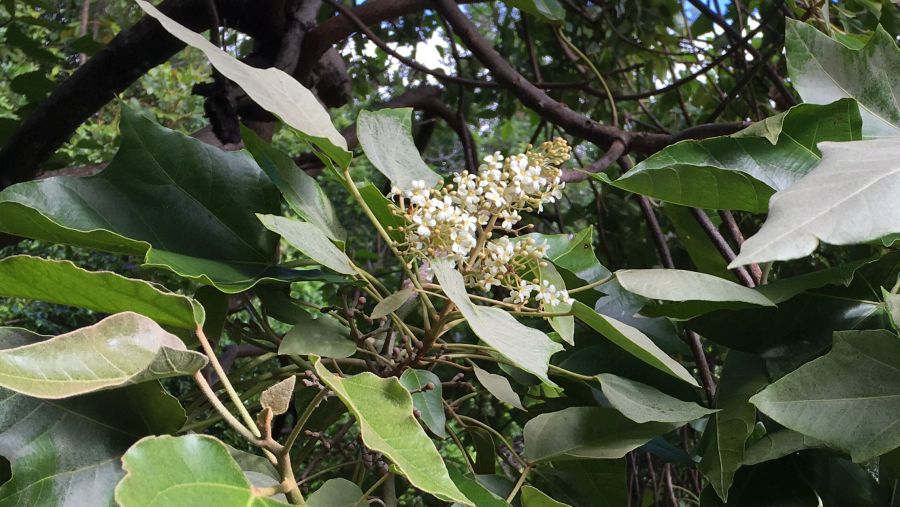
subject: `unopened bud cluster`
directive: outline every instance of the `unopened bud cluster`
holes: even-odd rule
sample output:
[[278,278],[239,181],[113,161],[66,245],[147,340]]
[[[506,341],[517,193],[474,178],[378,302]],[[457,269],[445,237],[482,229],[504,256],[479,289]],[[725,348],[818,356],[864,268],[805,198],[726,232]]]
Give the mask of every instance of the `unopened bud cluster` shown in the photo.
[[391,192],[400,197],[397,213],[403,215],[408,225],[402,229],[407,241],[403,247],[411,256],[454,259],[463,272],[468,286],[486,291],[498,286],[507,289],[510,295],[505,301],[523,305],[535,300],[543,306],[554,306],[571,301],[566,292],[539,278],[522,279],[525,274],[539,272],[538,267],[546,252],[546,245],[538,243],[532,238],[511,238],[505,235],[494,237],[495,232],[518,233],[517,225],[521,218],[520,212],[543,211],[543,204],[555,202],[562,196],[561,165],[570,158],[571,149],[563,138],[558,138],[535,147],[529,146],[525,153],[504,157],[498,152],[485,157],[476,174],[465,171],[454,176],[452,184],[442,187],[428,188],[423,181],[415,181],[409,190]]

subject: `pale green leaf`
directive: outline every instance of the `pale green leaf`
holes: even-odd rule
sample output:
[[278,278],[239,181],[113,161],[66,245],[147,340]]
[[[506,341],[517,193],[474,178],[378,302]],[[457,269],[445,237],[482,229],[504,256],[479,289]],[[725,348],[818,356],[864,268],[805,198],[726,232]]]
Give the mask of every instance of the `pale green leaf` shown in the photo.
[[699,419],[717,411],[706,408],[692,402],[686,402],[668,395],[650,386],[611,374],[600,374],[596,376],[600,383],[603,394],[614,408],[630,419],[638,423],[653,422],[684,423]]
[[737,258],[730,264],[730,268],[747,264],[801,258],[813,252],[820,241],[835,245],[847,245],[872,241],[900,231],[900,152],[900,143],[895,139],[885,138],[845,143],[821,143],[823,161],[807,176],[790,188],[773,196],[769,216],[758,233],[745,241]]
[[804,22],[788,18],[785,27],[785,45],[789,75],[793,86],[807,103],[826,103],[845,97],[856,99],[859,103],[863,123],[862,132],[866,137],[900,136],[900,104],[896,101],[900,93],[900,51],[892,36],[879,25],[872,36],[864,46],[852,49],[820,32],[812,26]]
[[48,399],[57,399],[156,379],[182,375],[190,375],[207,364],[205,355],[187,350],[182,340],[165,331],[150,319],[132,312],[124,312],[109,317],[96,324],[40,342],[0,351],[0,386],[31,396]]
[[[552,329],[558,333],[564,342],[570,345],[574,345],[574,338],[575,324],[573,315],[555,316],[547,319]],[[538,270],[541,281],[547,281],[559,290],[563,290],[567,287],[561,275],[551,263],[545,263],[545,266],[538,266]],[[544,309],[556,313],[567,313],[571,311],[572,304],[565,302],[560,302],[560,304],[550,307]]]
[[[399,379],[400,383],[411,393],[414,407],[419,411],[421,421],[436,435],[442,438],[446,437],[445,423],[446,419],[443,402],[442,383],[440,378],[430,371],[410,368],[402,373]],[[432,388],[426,390],[426,386],[432,383]]]
[[276,215],[266,215],[258,214],[257,216],[265,227],[281,236],[292,246],[317,263],[339,273],[350,275],[357,274],[352,263],[345,253],[336,247],[320,228],[312,224]]
[[162,287],[143,280],[130,279],[111,272],[93,272],[82,269],[69,261],[51,260],[22,255],[8,257],[0,260],[0,296],[33,299],[53,303],[85,308],[105,313],[134,312],[147,316],[159,323],[193,331],[204,322],[204,310],[196,301],[188,297],[166,291]]
[[544,333],[520,323],[511,315],[500,308],[474,305],[471,301],[466,291],[463,277],[448,259],[443,259],[432,262],[432,269],[444,292],[456,305],[476,335],[505,358],[520,368],[536,376],[550,385],[554,385],[547,376],[550,356],[563,349],[561,345],[553,341]]
[[833,348],[828,354],[807,363],[774,383],[750,399],[758,409],[783,426],[821,441],[832,447],[849,453],[855,462],[864,462],[900,446],[900,371],[900,338],[895,334],[882,330],[835,332]]
[[362,440],[368,448],[382,453],[396,465],[413,486],[427,492],[444,501],[473,505],[455,486],[439,453],[413,415],[413,404],[411,395],[395,377],[381,378],[368,371],[351,377],[341,378],[331,373],[316,358],[314,365],[317,375],[344,403],[359,423]]
[[[158,382],[148,382],[109,391],[103,391],[61,400],[41,400],[0,388],[0,454],[11,462],[12,477],[0,484],[0,507],[82,505],[94,507],[113,505],[113,488],[123,474],[118,459],[134,441],[148,434],[176,432],[185,421],[185,414],[177,400],[165,392]],[[14,328],[0,328],[0,350],[36,343],[50,338]]]
[[589,407],[571,407],[561,411],[541,414],[527,422],[524,429],[525,456],[532,461],[545,461],[565,459],[612,459],[619,458],[657,436],[677,428],[680,424],[654,422],[640,424],[627,418],[616,410],[611,408]]
[[449,469],[451,478],[459,489],[478,507],[509,507],[508,503],[474,479],[469,478],[452,468]]
[[282,121],[298,131],[305,140],[309,141],[342,167],[348,166],[351,157],[346,141],[334,126],[327,112],[312,92],[291,76],[277,68],[260,69],[242,62],[214,45],[201,35],[188,29],[169,18],[149,3],[142,0],[136,0],[139,6],[149,15],[157,20],[165,30],[186,44],[202,51],[215,69],[228,79],[235,82],[256,104],[279,117]]
[[416,295],[416,290],[413,288],[404,288],[386,297],[375,305],[370,316],[375,321],[396,311],[408,301]]
[[476,366],[473,366],[475,376],[481,385],[492,395],[499,400],[516,408],[524,411],[526,410],[522,404],[518,395],[512,388],[509,381],[504,376],[490,373]]
[[521,503],[522,507],[570,507],[569,505],[555,500],[539,490],[529,485],[522,486],[521,497]]
[[327,481],[317,490],[310,495],[306,500],[308,507],[357,507],[366,504],[363,491],[356,484],[349,480],[342,478],[335,478]]
[[805,449],[824,447],[823,443],[813,438],[791,430],[784,429],[765,435],[744,450],[743,465],[750,466],[764,462],[778,459]]
[[332,240],[343,241],[346,236],[346,232],[341,225],[331,202],[316,180],[296,165],[291,157],[262,140],[256,133],[242,125],[242,136],[246,148],[282,194],[290,207],[304,220],[317,226]]
[[122,507],[213,505],[220,507],[263,507],[287,505],[257,493],[223,443],[210,436],[193,434],[176,437],[172,436],[159,436],[145,437],[132,446],[121,459],[127,475],[116,485],[115,496],[117,503]]
[[854,101],[846,99],[825,105],[800,104],[787,111],[754,124],[737,134],[700,140],[686,140],[667,147],[642,162],[613,182],[602,172],[595,177],[622,189],[682,205],[713,209],[733,209],[765,213],[772,192],[785,190],[809,172],[822,158],[816,144],[825,141],[852,141],[861,139],[859,111]]
[[573,307],[574,316],[627,352],[644,362],[672,376],[699,387],[692,375],[679,363],[670,357],[664,352],[651,340],[639,330],[607,316],[601,315],[582,303],[576,301]]
[[644,307],[642,314],[649,316],[666,316],[671,318],[684,320],[717,310],[728,309],[738,309],[755,306],[775,306],[775,304],[758,291],[712,275],[691,271],[672,269],[639,269],[635,270],[620,270],[615,273],[622,287],[631,292],[646,298],[673,302],[660,305],[649,305]]
[[389,179],[393,187],[402,191],[412,189],[412,182],[419,180],[424,181],[426,188],[434,187],[442,181],[441,177],[426,165],[413,141],[411,133],[411,117],[412,111],[409,107],[399,109],[385,109],[373,112],[364,110],[360,112],[357,121],[357,133],[361,147],[372,165]]
[[351,357],[356,351],[356,345],[349,337],[349,329],[333,317],[324,314],[315,319],[306,312],[298,312],[293,320],[295,326],[285,334],[278,350],[279,355],[299,355],[303,356],[312,354],[327,357],[338,358]]

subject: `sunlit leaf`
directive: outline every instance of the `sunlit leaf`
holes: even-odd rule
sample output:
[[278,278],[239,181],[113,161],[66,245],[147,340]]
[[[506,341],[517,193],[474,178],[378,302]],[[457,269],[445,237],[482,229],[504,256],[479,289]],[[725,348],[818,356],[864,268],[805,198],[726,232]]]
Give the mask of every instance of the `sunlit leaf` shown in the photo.
[[116,485],[115,496],[117,503],[123,507],[141,507],[155,505],[209,505],[259,507],[287,505],[257,493],[223,443],[213,437],[204,435],[186,435],[178,437],[168,436],[145,437],[130,448],[121,459],[127,475]]
[[135,313],[126,312],[111,316],[94,325],[36,343],[0,350],[0,386],[34,397],[56,399],[162,378],[192,374],[207,364],[204,354],[188,351],[180,339],[166,332],[150,319]]
[[555,500],[539,490],[531,486],[526,485],[522,487],[521,496],[521,503],[522,507],[569,507],[569,505]]
[[359,423],[362,440],[368,448],[382,453],[396,465],[413,486],[427,492],[444,501],[457,502],[467,505],[474,505],[459,491],[451,480],[443,460],[431,441],[413,415],[413,404],[411,395],[395,377],[381,378],[368,371],[351,377],[341,378],[328,371],[318,359],[314,364],[317,375],[344,403]]
[[[41,400],[0,388],[0,454],[11,462],[12,478],[0,486],[0,506],[9,507],[47,505],[73,505],[102,506],[113,505],[113,489],[123,473],[118,459],[133,442],[146,435],[176,432],[185,420],[184,412],[176,399],[166,393],[158,382],[147,382],[110,391],[103,391],[61,400]],[[36,343],[48,339],[19,329],[0,328],[0,349]]]

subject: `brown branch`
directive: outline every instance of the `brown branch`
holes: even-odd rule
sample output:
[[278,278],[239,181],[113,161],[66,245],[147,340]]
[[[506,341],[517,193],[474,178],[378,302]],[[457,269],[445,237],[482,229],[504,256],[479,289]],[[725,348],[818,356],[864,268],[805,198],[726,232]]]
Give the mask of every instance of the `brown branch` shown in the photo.
[[[691,213],[725,260],[728,264],[737,256],[730,246],[709,218],[705,211],[697,208],[691,208]],[[742,265],[732,270],[743,285],[751,288],[756,286],[755,281],[748,271]]]

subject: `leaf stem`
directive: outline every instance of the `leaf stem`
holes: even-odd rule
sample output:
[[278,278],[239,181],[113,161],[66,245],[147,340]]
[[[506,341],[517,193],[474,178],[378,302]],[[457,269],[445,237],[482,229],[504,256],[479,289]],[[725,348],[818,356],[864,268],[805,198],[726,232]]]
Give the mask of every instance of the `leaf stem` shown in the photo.
[[531,465],[526,465],[523,470],[517,482],[507,498],[506,499],[507,503],[511,503],[523,485],[526,479],[528,474],[531,470]]
[[[260,438],[261,434],[259,429],[247,410],[228,378],[201,326],[198,326],[195,332],[205,353],[209,359],[212,366],[229,397],[236,407],[239,413],[255,438]],[[208,389],[209,386],[204,379],[203,383]],[[217,400],[213,392],[213,397]]]

